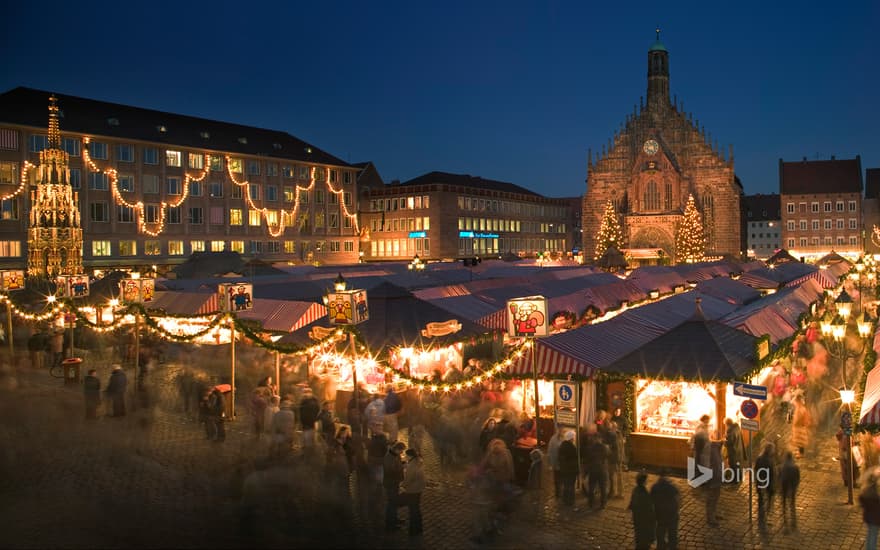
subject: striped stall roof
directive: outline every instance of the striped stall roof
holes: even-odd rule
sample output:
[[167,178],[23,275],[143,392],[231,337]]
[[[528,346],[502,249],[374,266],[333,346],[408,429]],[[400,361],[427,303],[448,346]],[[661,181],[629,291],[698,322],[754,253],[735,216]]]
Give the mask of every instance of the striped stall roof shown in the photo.
[[252,309],[236,313],[238,318],[260,321],[264,330],[282,332],[292,332],[323,317],[327,316],[327,310],[325,306],[316,302],[300,301],[277,300],[254,298]]
[[876,361],[874,368],[868,373],[859,418],[859,424],[865,425],[870,424],[880,424],[880,367]]
[[144,306],[149,310],[161,310],[170,315],[202,315],[216,313],[219,309],[219,301],[217,292],[156,291],[153,300]]

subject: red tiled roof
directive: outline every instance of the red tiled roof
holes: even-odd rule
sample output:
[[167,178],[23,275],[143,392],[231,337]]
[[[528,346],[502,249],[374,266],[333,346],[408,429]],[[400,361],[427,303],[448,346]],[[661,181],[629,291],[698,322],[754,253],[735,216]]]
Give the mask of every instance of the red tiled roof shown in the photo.
[[862,193],[862,182],[860,157],[856,155],[856,159],[786,162],[780,161],[780,190],[782,195],[812,194],[833,192],[838,193]]

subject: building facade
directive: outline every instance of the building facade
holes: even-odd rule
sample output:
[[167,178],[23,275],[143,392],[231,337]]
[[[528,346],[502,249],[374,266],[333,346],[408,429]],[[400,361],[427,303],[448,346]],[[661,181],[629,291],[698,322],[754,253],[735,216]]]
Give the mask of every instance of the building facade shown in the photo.
[[780,196],[776,194],[758,194],[743,196],[743,206],[745,221],[745,238],[748,257],[762,260],[766,260],[782,247],[782,222],[780,208]]
[[675,259],[675,235],[689,196],[694,196],[703,221],[707,256],[730,254],[738,256],[742,253],[740,207],[742,188],[735,176],[732,147],[726,157],[696,121],[669,94],[669,53],[659,39],[659,30],[657,40],[648,50],[648,75],[647,100],[626,117],[625,123],[598,155],[588,152],[587,190],[583,200],[583,249],[588,258],[593,257],[604,208],[609,200],[613,202],[620,217],[626,241],[624,248],[661,251],[666,256]]
[[[69,185],[78,198],[83,236],[83,264],[87,269],[112,266],[169,265],[181,263],[194,251],[236,251],[247,257],[272,261],[352,263],[358,259],[359,231],[356,180],[359,169],[287,133],[57,94],[61,149],[67,154]],[[26,264],[28,215],[35,208],[31,191],[36,189],[41,152],[49,147],[46,125],[46,106],[51,93],[27,88],[17,88],[0,95],[0,267],[22,267]]]
[[862,208],[862,181],[860,156],[853,159],[838,160],[833,157],[829,160],[785,162],[780,158],[779,167],[783,247],[795,257],[809,259],[819,258],[833,251],[843,255],[854,257],[864,252]]
[[513,184],[466,175],[432,172],[405,182],[371,187],[363,197],[362,223],[369,237],[362,242],[365,261],[410,260],[416,255],[423,259],[448,260],[469,257],[498,257],[509,253],[522,257],[534,257],[539,253],[563,254],[571,250],[571,229],[574,217],[568,199],[548,198]]

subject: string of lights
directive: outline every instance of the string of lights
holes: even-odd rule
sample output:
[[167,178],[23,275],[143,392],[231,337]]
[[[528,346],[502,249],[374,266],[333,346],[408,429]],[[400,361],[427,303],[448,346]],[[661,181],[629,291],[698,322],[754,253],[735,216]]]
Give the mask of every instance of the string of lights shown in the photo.
[[8,194],[0,196],[0,201],[9,199],[13,198],[22,193],[26,189],[27,185],[27,178],[29,170],[30,169],[36,166],[28,161],[24,161],[23,165],[23,169],[21,174],[19,186],[12,192]]

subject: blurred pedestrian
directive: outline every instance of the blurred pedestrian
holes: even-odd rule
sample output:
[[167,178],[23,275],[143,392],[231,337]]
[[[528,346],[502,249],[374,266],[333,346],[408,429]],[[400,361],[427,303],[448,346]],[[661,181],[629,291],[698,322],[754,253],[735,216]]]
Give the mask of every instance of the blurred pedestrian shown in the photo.
[[32,368],[42,368],[43,364],[43,356],[46,345],[46,334],[42,328],[37,328],[27,341],[27,346],[29,354],[30,362]]
[[403,480],[404,469],[401,455],[406,447],[402,442],[395,442],[390,447],[384,458],[383,467],[383,485],[385,489],[386,500],[385,515],[385,530],[388,532],[399,529],[398,520],[398,497],[400,484]]
[[307,386],[303,391],[299,407],[299,414],[302,430],[303,446],[304,450],[310,450],[314,442],[315,426],[320,409],[320,406],[311,389]]
[[552,471],[554,488],[554,498],[560,498],[562,494],[562,481],[560,473],[559,454],[561,444],[563,440],[563,430],[557,425],[554,433],[549,440],[547,451],[549,465]]
[[608,458],[608,498],[623,498],[623,494],[622,477],[623,473],[622,464],[622,438],[617,426],[613,420],[606,420],[605,443],[609,449]]
[[427,486],[421,456],[412,448],[406,450],[406,463],[404,469],[404,476],[401,485],[401,491],[398,501],[401,506],[407,506],[409,518],[409,536],[420,536],[423,531],[422,515],[420,504],[422,494]]
[[565,505],[573,506],[575,501],[575,484],[579,471],[578,455],[575,440],[576,434],[574,430],[565,430],[562,435],[562,439],[558,449],[558,471],[562,500]]
[[734,475],[732,482],[737,484],[741,483],[742,479],[743,444],[740,426],[730,418],[725,419],[726,426],[725,447],[727,452],[728,468],[733,471]]
[[484,421],[479,438],[479,446],[481,455],[485,452],[490,441],[496,437],[496,429],[497,421],[493,416]]
[[322,440],[329,445],[335,437],[336,431],[336,424],[332,409],[333,401],[324,401],[321,410],[318,415],[317,422],[321,432]]
[[63,358],[64,348],[64,331],[61,329],[56,329],[49,340],[52,357],[51,364],[50,366],[55,367],[61,366]]
[[210,421],[213,427],[212,431],[213,437],[212,441],[221,442],[225,441],[225,412],[226,406],[225,397],[220,388],[215,387],[211,393],[208,402],[209,423]]
[[295,416],[293,410],[293,402],[287,399],[280,402],[279,410],[274,414],[271,426],[271,456],[279,458],[286,456],[292,449],[295,431]]
[[269,404],[270,395],[265,392],[265,387],[257,386],[251,393],[249,405],[249,410],[252,420],[252,424],[254,431],[254,436],[259,440],[266,429],[265,423],[266,415],[266,410]]
[[636,477],[636,485],[631,494],[631,499],[628,508],[631,512],[634,532],[635,536],[635,548],[638,550],[649,550],[655,539],[655,533],[656,523],[654,505],[650,495],[646,487],[647,475],[645,472],[639,472]]
[[710,467],[710,440],[709,429],[710,415],[704,414],[700,419],[700,423],[695,430],[691,440],[692,456],[696,464],[706,467]]
[[705,484],[706,492],[706,514],[707,522],[710,527],[718,527],[720,518],[717,513],[717,509],[720,498],[723,475],[723,458],[721,452],[722,441],[710,441],[709,446],[711,476]]
[[876,550],[878,547],[878,533],[880,533],[880,488],[877,487],[880,482],[880,467],[875,466],[868,470],[861,481],[861,491],[858,498],[863,510],[863,520],[867,529],[867,534],[865,546],[865,550]]
[[202,395],[199,400],[198,407],[198,421],[204,424],[206,435],[206,439],[211,440],[216,437],[215,431],[215,427],[210,417],[209,401],[211,396],[211,390],[205,389],[202,393]]
[[814,423],[813,418],[808,408],[805,403],[803,395],[798,394],[794,401],[794,409],[792,418],[791,439],[792,447],[798,458],[803,458],[805,453],[805,448],[809,443],[810,437],[810,433]]
[[849,488],[851,484],[854,480],[858,479],[860,475],[858,463],[853,460],[852,443],[852,436],[841,429],[836,434],[836,438],[838,442],[838,456],[844,488],[845,487]]
[[86,419],[97,419],[97,410],[101,401],[101,385],[100,381],[96,375],[96,369],[90,369],[85,377],[83,381],[86,415]]
[[384,427],[385,403],[383,399],[377,394],[372,394],[368,403],[364,411],[364,415],[370,434],[385,433]]
[[799,468],[795,462],[793,453],[789,450],[785,455],[784,461],[780,471],[780,478],[782,494],[783,521],[786,526],[788,522],[788,517],[790,514],[791,529],[796,531],[797,527],[796,504],[796,496],[798,487],[800,480],[800,472]]
[[419,457],[423,457],[422,451],[425,431],[424,424],[418,423],[410,427],[408,441],[408,448],[415,450],[418,453]]
[[127,385],[127,378],[120,364],[113,365],[113,368],[105,392],[111,400],[112,404],[112,417],[120,417],[125,416],[126,412],[125,403],[125,396]]
[[656,530],[657,550],[676,550],[678,543],[678,532],[679,514],[681,502],[679,489],[667,478],[667,471],[664,469],[660,471],[660,476],[651,488],[650,492],[656,517]]
[[763,531],[767,529],[767,516],[769,511],[772,507],[772,502],[775,491],[775,446],[771,443],[766,443],[761,453],[754,463],[754,474],[758,482],[756,487],[758,498],[758,517],[759,529]]
[[386,394],[384,399],[385,413],[383,421],[384,425],[384,430],[388,435],[390,441],[397,441],[399,434],[399,425],[398,421],[399,415],[403,408],[403,404],[399,396],[393,389],[393,385],[387,384],[385,388]]
[[588,505],[591,510],[594,506],[597,492],[599,496],[599,506],[601,510],[606,507],[608,492],[607,488],[608,466],[610,451],[598,433],[594,431],[587,436],[584,452],[586,471],[588,478],[587,493]]

